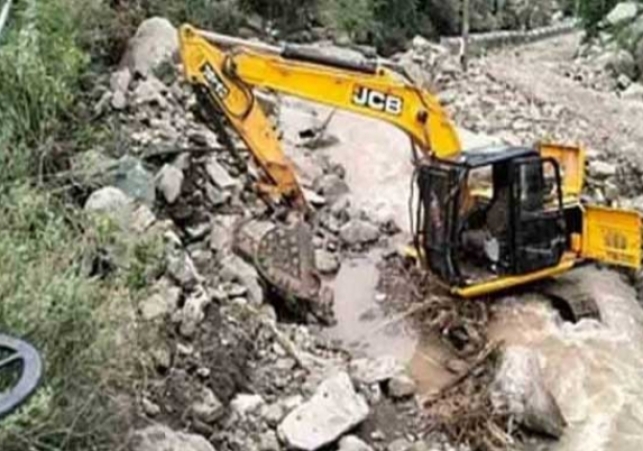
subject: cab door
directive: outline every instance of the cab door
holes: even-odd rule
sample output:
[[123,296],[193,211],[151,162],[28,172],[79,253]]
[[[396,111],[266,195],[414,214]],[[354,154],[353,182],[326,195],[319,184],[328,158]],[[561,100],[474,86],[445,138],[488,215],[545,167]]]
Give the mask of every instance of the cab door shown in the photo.
[[455,244],[455,232],[457,220],[458,204],[462,169],[456,166],[435,163],[421,167],[418,177],[418,182],[420,197],[420,206],[419,213],[417,218],[425,261],[431,271],[447,283],[452,284],[457,283],[459,278],[459,272],[457,264],[454,260]]
[[566,232],[562,201],[561,178],[558,163],[552,158],[543,158],[536,156],[517,159],[512,162],[511,178],[512,188],[512,205],[510,217],[513,248],[512,252],[512,265],[514,274],[520,275],[556,266],[560,261],[566,247]]

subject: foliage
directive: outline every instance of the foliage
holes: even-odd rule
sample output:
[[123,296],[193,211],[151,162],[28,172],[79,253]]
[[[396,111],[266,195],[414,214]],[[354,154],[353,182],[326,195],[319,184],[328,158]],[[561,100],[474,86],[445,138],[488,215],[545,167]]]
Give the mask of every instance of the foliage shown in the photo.
[[[84,217],[60,204],[56,199],[23,185],[9,188],[0,194],[0,253],[0,330],[28,338],[44,354],[46,371],[45,384],[36,397],[19,412],[0,425],[0,441],[3,451],[22,450],[64,450],[111,449],[111,442],[123,429],[121,413],[112,400],[115,387],[129,385],[136,375],[136,340],[123,340],[132,333],[124,326],[131,323],[133,304],[138,292],[132,289],[132,279],[140,287],[141,267],[153,267],[158,255],[150,250],[159,248],[152,237],[133,241],[108,222]],[[94,259],[108,255],[114,269],[107,273],[95,273]]]
[[319,5],[319,0],[239,0],[240,6],[245,12],[257,14],[267,20],[275,24],[278,29],[285,32],[301,30],[312,20],[317,13],[317,9]]
[[590,34],[596,33],[598,29],[598,25],[605,15],[609,13],[615,5],[619,3],[619,0],[578,0],[577,9],[578,7],[578,12],[585,28]]

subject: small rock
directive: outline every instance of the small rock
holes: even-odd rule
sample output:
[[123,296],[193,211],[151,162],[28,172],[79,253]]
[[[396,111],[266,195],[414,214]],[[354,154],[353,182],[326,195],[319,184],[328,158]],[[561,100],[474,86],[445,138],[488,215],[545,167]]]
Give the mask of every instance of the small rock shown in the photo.
[[631,79],[635,79],[636,73],[636,63],[632,54],[625,50],[621,49],[601,57],[601,61],[605,68],[616,76],[623,74]]
[[135,432],[131,436],[127,441],[131,446],[132,451],[217,451],[203,436],[174,431],[165,426],[157,424]]
[[177,307],[181,292],[180,288],[172,285],[167,279],[163,278],[156,283],[152,289],[153,294],[141,303],[140,309],[142,318],[147,321],[149,321],[169,316]]
[[116,110],[124,110],[127,105],[127,99],[125,94],[120,92],[117,92],[112,94],[111,99],[111,106]]
[[349,368],[352,379],[359,384],[370,385],[386,381],[404,372],[404,368],[397,359],[391,356],[384,356],[373,359],[367,358],[353,360],[350,364]]
[[339,442],[339,451],[373,451],[373,448],[356,436],[352,435],[347,435],[342,438]]
[[315,191],[324,197],[328,203],[332,204],[339,198],[349,192],[349,188],[345,181],[336,174],[330,173],[332,174],[326,174],[315,180],[314,185]]
[[127,92],[129,88],[130,84],[132,80],[132,76],[130,70],[126,67],[118,70],[112,73],[110,77],[110,88],[113,94],[120,94],[124,96]]
[[164,107],[168,104],[163,95],[167,91],[167,87],[160,81],[151,75],[150,77],[140,82],[132,93],[134,105],[152,104]]
[[228,252],[232,249],[234,226],[237,217],[231,216],[223,216],[214,218],[212,222],[210,232],[210,249],[216,253],[222,255]]
[[327,251],[322,249],[315,250],[315,258],[316,266],[318,270],[321,274],[327,274],[331,275],[336,273],[339,270],[340,264],[339,260],[336,255]]
[[230,403],[231,410],[242,416],[258,411],[265,403],[264,399],[260,395],[256,394],[237,394],[234,398]]
[[352,219],[340,228],[339,233],[342,240],[349,245],[365,244],[377,241],[379,237],[379,229],[374,225],[369,222],[359,219]]
[[589,172],[595,177],[602,180],[616,176],[617,170],[616,165],[603,161],[597,160],[590,162],[589,168]]
[[643,101],[643,84],[639,83],[633,83],[620,95],[623,99]]
[[210,156],[207,162],[205,167],[208,174],[213,183],[219,188],[225,190],[231,189],[239,186],[239,182],[236,178],[231,177],[227,170],[218,162],[215,156]]
[[151,227],[156,221],[156,217],[150,208],[146,205],[139,205],[133,213],[131,221],[131,230],[138,233],[143,233]]
[[388,392],[391,397],[395,399],[399,399],[406,398],[412,396],[415,392],[417,388],[415,381],[410,377],[404,374],[400,374],[392,377],[388,382]]
[[225,410],[223,405],[210,388],[204,387],[202,388],[200,399],[191,405],[191,411],[196,419],[205,423],[208,424],[212,423],[218,419],[223,415]]
[[169,348],[161,343],[158,343],[150,352],[151,356],[154,363],[157,369],[161,371],[165,371],[170,368],[171,364],[171,352]]
[[196,268],[192,259],[184,249],[173,247],[166,252],[166,268],[169,275],[183,287],[190,288],[199,283],[202,279]]
[[181,324],[179,330],[184,337],[192,337],[196,331],[198,325],[202,322],[205,317],[205,307],[212,301],[205,290],[200,287],[188,296],[183,307],[180,312],[179,316]]
[[261,415],[264,420],[271,427],[276,427],[281,421],[284,417],[286,412],[282,405],[278,403],[268,405],[264,406],[261,411]]
[[264,295],[258,274],[255,268],[247,263],[241,258],[234,254],[227,254],[221,261],[221,276],[224,281],[238,282],[244,285],[248,290],[251,302],[255,305],[261,305],[264,299]]
[[172,204],[177,200],[180,195],[184,178],[183,172],[175,166],[166,163],[162,168],[157,176],[157,188],[163,195],[168,204]]
[[275,432],[270,429],[262,434],[259,439],[259,451],[280,451],[280,446],[279,441]]
[[141,402],[141,406],[145,414],[151,417],[158,415],[161,411],[160,407],[156,404],[146,397],[143,397],[143,398]]
[[369,412],[368,406],[364,398],[356,393],[347,373],[342,372],[323,381],[319,386],[311,399],[288,414],[279,426],[278,431],[283,440],[289,447],[308,451],[314,451],[333,442],[345,432],[352,429],[366,419]]
[[620,90],[625,90],[631,86],[632,82],[632,81],[628,76],[624,74],[620,74],[617,79],[617,84]]
[[412,445],[407,439],[403,438],[399,438],[390,443],[387,447],[387,451],[410,451],[410,449]]

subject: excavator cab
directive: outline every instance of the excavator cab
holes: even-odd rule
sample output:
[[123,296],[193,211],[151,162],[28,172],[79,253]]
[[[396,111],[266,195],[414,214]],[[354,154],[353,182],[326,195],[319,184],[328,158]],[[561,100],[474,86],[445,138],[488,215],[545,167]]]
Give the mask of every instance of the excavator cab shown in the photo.
[[456,158],[448,160],[433,159],[419,167],[418,181],[420,197],[418,213],[421,253],[430,270],[450,286],[455,293],[467,297],[495,291],[525,282],[527,278],[535,276],[542,278],[543,272],[553,272],[558,268],[567,267],[566,253],[571,247],[571,236],[563,201],[561,170],[557,160],[551,157],[544,157],[535,149],[519,147],[496,147],[463,152]]

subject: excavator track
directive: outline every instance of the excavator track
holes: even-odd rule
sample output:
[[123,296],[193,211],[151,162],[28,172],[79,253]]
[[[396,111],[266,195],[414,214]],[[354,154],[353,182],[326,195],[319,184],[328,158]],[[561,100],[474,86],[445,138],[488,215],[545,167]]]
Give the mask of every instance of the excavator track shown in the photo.
[[541,287],[541,293],[549,298],[554,306],[565,320],[573,322],[578,322],[584,319],[594,319],[600,321],[601,317],[599,307],[592,293],[571,273],[542,283]]

